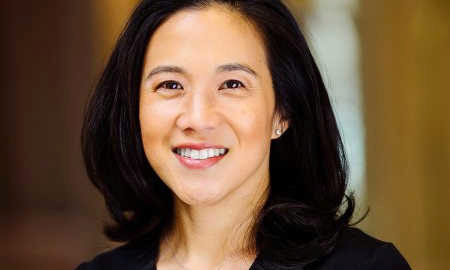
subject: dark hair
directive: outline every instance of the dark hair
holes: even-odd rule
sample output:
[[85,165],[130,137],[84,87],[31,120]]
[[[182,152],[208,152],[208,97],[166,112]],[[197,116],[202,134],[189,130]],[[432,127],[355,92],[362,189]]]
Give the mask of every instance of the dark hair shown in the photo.
[[82,133],[82,150],[89,178],[103,195],[108,209],[115,223],[105,227],[105,233],[111,240],[127,242],[144,239],[160,240],[173,220],[173,208],[172,193],[151,167],[144,153],[139,122],[139,89],[144,56],[150,37],[160,25],[176,12],[186,8],[199,9],[216,2],[242,14],[256,27],[264,41],[275,94],[276,111],[290,126],[281,137],[271,142],[270,161],[270,188],[269,195],[252,228],[253,247],[265,256],[284,265],[310,262],[328,253],[335,247],[337,238],[342,228],[348,226],[354,210],[354,200],[352,195],[346,195],[347,179],[347,163],[342,142],[327,92],[320,74],[303,35],[295,19],[284,4],[278,0],[144,0],[138,5],[120,37],[87,107]]

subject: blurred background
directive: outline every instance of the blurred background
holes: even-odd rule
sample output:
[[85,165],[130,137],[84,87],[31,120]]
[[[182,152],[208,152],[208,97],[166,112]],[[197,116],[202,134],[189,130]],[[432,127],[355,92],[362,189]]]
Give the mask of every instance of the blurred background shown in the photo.
[[[330,92],[351,164],[351,190],[355,191],[358,201],[357,218],[370,206],[370,214],[359,226],[372,235],[395,244],[414,269],[450,269],[450,71],[450,0],[291,0],[285,1],[298,18],[309,41]],[[111,52],[115,41],[137,0],[80,0],[74,1],[42,0],[38,1],[0,1],[1,50],[1,109],[0,232],[0,269],[29,269],[37,266],[43,269],[74,269],[76,265],[115,245],[101,236],[101,226],[107,218],[102,199],[87,179],[81,158],[79,138],[84,104]]]

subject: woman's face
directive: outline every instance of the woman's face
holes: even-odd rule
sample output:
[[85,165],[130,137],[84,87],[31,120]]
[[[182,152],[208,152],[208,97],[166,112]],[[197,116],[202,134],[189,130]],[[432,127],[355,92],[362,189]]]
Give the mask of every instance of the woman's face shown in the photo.
[[[150,165],[177,197],[185,203],[192,205],[211,205],[233,196],[241,197],[253,195],[267,187],[269,180],[269,152],[271,139],[277,137],[274,133],[274,92],[262,40],[256,30],[238,14],[218,5],[199,10],[184,10],[175,14],[159,27],[152,37],[145,55],[140,92],[140,122],[144,149]],[[227,149],[225,155],[220,155],[222,147]]]

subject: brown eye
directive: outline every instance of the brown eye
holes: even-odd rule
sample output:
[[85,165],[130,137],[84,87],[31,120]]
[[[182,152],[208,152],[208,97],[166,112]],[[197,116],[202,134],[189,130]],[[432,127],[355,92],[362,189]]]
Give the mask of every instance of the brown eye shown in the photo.
[[181,84],[177,83],[179,82],[173,81],[165,81],[161,83],[155,88],[158,89],[162,88],[165,89],[174,90],[179,89],[183,89],[181,85]]
[[220,88],[221,89],[234,88],[238,88],[245,87],[242,82],[241,82],[237,80],[226,80],[228,81],[224,82]]

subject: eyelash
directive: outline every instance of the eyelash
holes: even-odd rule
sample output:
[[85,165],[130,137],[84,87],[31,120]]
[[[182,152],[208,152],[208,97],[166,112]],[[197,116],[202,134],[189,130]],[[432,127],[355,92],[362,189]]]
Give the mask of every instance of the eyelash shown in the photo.
[[178,88],[164,87],[162,86],[167,86],[167,84],[178,84],[178,86],[180,86],[182,85],[175,81],[165,81],[159,84],[158,85],[156,88],[157,89],[163,88],[166,89],[180,89],[177,87]]
[[[181,85],[178,82],[170,80],[169,81],[165,81],[159,84],[158,85],[156,88],[157,90],[161,88],[167,89],[170,90],[183,89]],[[241,81],[232,79],[224,82],[219,89],[219,90],[224,89],[226,88],[222,88],[222,85],[228,83],[236,83],[241,86],[238,87],[233,87],[235,88],[229,87],[225,89],[230,89],[245,88],[245,86]],[[175,87],[177,88],[169,87],[164,87],[162,86],[167,86],[167,84],[179,84]],[[178,87],[179,86],[181,87]]]
[[[231,87],[227,89],[245,88],[245,86],[241,81],[232,79],[230,80],[225,81],[222,85],[230,82],[235,83],[237,83],[239,85],[240,83],[240,86],[239,87],[231,88]],[[220,87],[219,90],[220,90],[224,88]]]

